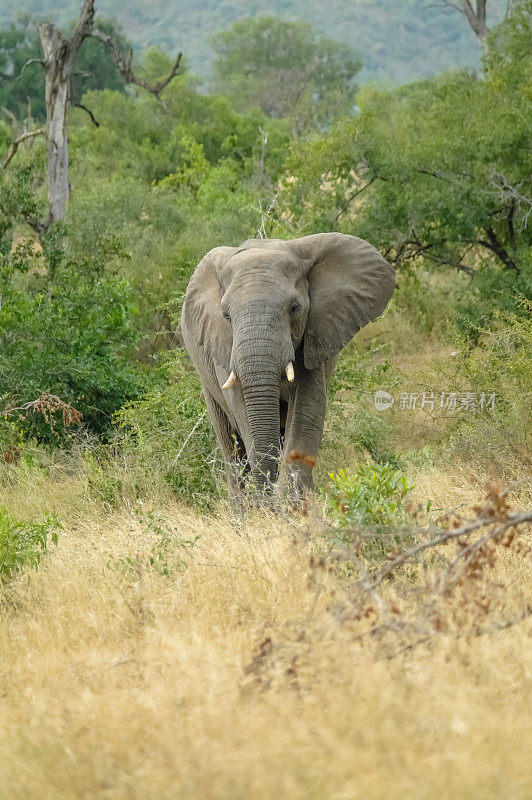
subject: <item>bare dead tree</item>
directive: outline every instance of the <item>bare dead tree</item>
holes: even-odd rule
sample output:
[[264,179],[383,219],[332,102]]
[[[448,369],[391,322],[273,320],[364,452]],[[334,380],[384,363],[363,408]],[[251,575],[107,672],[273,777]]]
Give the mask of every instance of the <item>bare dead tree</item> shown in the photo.
[[179,53],[168,76],[152,85],[132,70],[132,50],[126,58],[112,37],[94,26],[95,0],[84,0],[76,27],[69,39],[65,39],[59,30],[51,23],[44,23],[39,26],[39,33],[44,59],[31,59],[24,65],[23,70],[31,63],[40,63],[45,73],[45,91],[48,145],[48,219],[39,226],[44,231],[54,222],[64,218],[69,192],[68,165],[68,148],[66,128],[66,112],[71,92],[71,84],[75,61],[84,40],[90,37],[100,40],[111,52],[117,68],[126,82],[141,87],[159,99],[162,91],[176,75],[183,55]]

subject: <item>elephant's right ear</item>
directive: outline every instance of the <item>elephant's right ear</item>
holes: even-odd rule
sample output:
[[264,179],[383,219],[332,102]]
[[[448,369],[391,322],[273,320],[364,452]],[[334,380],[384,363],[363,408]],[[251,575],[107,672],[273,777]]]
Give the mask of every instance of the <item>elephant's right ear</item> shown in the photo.
[[208,355],[220,365],[228,369],[230,363],[232,344],[232,330],[230,324],[223,318],[221,310],[221,289],[218,277],[218,270],[227,259],[235,252],[235,248],[222,246],[210,250],[197,266],[190,280],[186,291],[182,314],[182,328],[186,346],[193,344],[200,345]]

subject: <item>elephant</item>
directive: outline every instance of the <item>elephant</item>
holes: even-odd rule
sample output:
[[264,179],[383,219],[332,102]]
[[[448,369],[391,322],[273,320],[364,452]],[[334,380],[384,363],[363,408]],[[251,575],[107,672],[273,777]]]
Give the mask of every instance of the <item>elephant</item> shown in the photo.
[[249,239],[237,247],[219,246],[207,253],[195,269],[186,290],[181,319],[183,340],[201,380],[207,408],[225,462],[230,498],[236,498],[250,475],[256,497],[268,498],[276,488],[282,496],[294,492],[297,499],[313,487],[312,472],[321,442],[325,419],[327,387],[339,353],[359,329],[384,312],[395,286],[394,270],[374,246],[354,236],[331,231],[288,240],[272,239]]

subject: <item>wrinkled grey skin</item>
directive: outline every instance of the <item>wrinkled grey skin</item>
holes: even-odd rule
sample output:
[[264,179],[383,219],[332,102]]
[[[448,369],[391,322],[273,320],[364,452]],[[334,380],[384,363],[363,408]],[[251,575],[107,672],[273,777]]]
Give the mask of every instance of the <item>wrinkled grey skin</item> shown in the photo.
[[[326,389],[339,352],[362,326],[382,313],[394,290],[394,272],[377,250],[364,240],[338,233],[323,233],[292,240],[248,240],[238,247],[217,247],[210,251],[196,268],[187,288],[181,323],[184,341],[202,382],[206,403],[227,468],[230,493],[233,497],[246,473],[251,472],[258,492],[269,491],[278,477],[279,464],[283,465],[280,484],[291,486],[297,496],[304,487],[312,488],[312,465],[321,443],[326,407]],[[296,378],[290,383],[286,375],[286,365],[292,361]],[[237,378],[232,388],[222,388],[233,370]]]

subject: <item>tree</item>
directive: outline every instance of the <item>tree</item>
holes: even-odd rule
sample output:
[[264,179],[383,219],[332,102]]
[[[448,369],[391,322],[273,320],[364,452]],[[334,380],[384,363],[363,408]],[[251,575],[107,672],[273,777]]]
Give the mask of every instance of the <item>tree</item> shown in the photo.
[[297,147],[288,162],[289,176],[278,203],[279,211],[289,210],[299,235],[317,230],[342,230],[371,240],[396,266],[408,269],[419,267],[454,269],[472,279],[461,308],[468,308],[469,330],[490,320],[496,308],[519,309],[521,297],[532,297],[529,221],[532,213],[532,193],[529,149],[530,133],[528,88],[531,74],[530,38],[531,30],[530,0],[515,5],[512,15],[487,37],[483,77],[462,70],[388,91],[368,87],[357,95],[359,114],[337,126],[330,134]]
[[289,118],[295,132],[300,134],[304,129],[327,126],[335,119],[350,112],[353,107],[355,90],[354,79],[362,65],[348,45],[332,41],[321,36],[306,21],[286,22],[276,17],[262,17],[255,19],[247,18],[235,23],[231,30],[217,34],[212,40],[216,58],[213,67],[213,89],[228,96],[237,108],[244,109],[258,105],[269,117]]
[[43,55],[38,61],[44,69],[45,81],[45,95],[48,149],[48,196],[49,208],[47,220],[36,226],[41,231],[46,230],[52,223],[63,219],[69,192],[68,171],[68,148],[66,130],[66,109],[72,93],[72,82],[75,64],[82,45],[89,38],[98,39],[111,52],[115,65],[126,83],[133,84],[145,89],[159,98],[160,94],[176,75],[181,61],[181,52],[177,57],[168,76],[154,84],[149,83],[132,70],[132,50],[126,58],[119,44],[112,35],[94,26],[95,5],[94,0],[84,0],[78,21],[69,38],[65,39],[61,33],[53,24],[46,22],[38,26]]
[[[29,124],[33,119],[43,123],[47,115],[44,94],[44,74],[42,68],[42,50],[37,25],[29,16],[24,16],[6,30],[0,32],[0,105],[12,112],[17,119]],[[71,101],[72,105],[78,105],[83,94],[88,90],[109,88],[124,91],[125,81],[116,68],[112,55],[103,43],[95,39],[86,39],[80,47],[72,74]],[[128,41],[121,35],[112,22],[104,21],[98,23],[101,29],[113,37],[119,44],[121,50],[125,51],[130,48]]]

